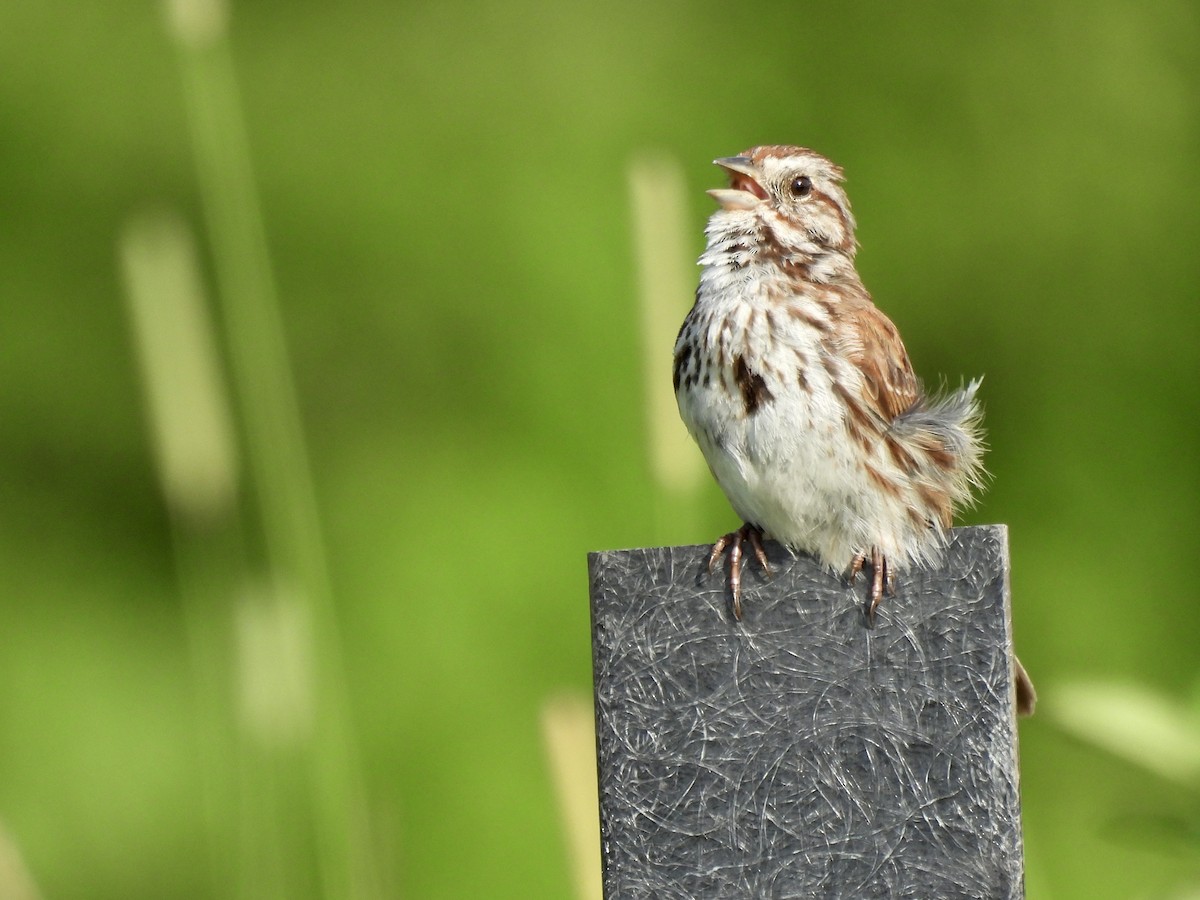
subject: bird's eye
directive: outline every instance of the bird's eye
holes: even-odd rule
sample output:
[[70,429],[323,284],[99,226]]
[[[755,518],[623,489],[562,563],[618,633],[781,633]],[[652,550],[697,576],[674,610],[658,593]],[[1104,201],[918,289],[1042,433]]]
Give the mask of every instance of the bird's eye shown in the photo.
[[807,196],[812,191],[812,182],[809,176],[805,175],[794,178],[790,185],[790,190],[793,196],[800,198]]

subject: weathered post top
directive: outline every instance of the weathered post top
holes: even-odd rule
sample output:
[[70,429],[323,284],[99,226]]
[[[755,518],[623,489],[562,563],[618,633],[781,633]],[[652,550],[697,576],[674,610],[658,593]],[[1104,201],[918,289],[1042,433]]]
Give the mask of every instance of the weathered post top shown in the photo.
[[904,573],[868,628],[863,611],[863,583],[852,588],[805,556],[792,557],[778,545],[768,544],[773,574],[765,580],[753,562],[743,578],[743,621],[732,620],[724,575],[707,573],[708,546],[639,549],[590,554],[595,694],[605,898],[637,898],[1021,898],[1023,879],[1006,528],[990,526],[956,529],[938,567]]

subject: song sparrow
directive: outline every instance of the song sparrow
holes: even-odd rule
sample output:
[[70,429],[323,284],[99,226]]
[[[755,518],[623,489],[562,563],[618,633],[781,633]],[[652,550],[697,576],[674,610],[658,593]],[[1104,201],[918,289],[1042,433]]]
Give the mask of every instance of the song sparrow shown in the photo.
[[[874,305],[855,268],[855,223],[843,185],[843,169],[809,149],[791,146],[761,146],[715,162],[730,173],[730,188],[708,191],[721,206],[709,219],[696,302],[684,322],[674,349],[674,384],[681,416],[700,447],[718,483],[745,524],[715,543],[709,568],[728,550],[734,616],[740,619],[742,546],[747,543],[765,571],[768,565],[761,538],[768,535],[793,550],[810,552],[832,571],[847,571],[851,582],[867,562],[873,575],[866,615],[872,619],[885,591],[893,592],[896,572],[935,560],[956,508],[968,502],[983,478],[981,413],[975,397],[979,381],[938,397],[926,392],[916,377],[895,325]],[[1017,662],[1018,705],[1032,710],[1033,688]]]

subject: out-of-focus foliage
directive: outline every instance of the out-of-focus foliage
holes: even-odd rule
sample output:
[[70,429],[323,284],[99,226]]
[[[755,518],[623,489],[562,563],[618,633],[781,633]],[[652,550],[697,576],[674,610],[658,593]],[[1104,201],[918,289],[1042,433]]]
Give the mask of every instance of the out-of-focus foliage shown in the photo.
[[[694,256],[719,173],[708,161],[758,143],[806,143],[844,165],[860,225],[861,271],[927,380],[983,374],[994,483],[968,520],[1011,526],[1015,631],[1022,658],[1052,705],[1058,681],[1119,680],[1180,697],[1197,681],[1200,595],[1190,566],[1200,525],[1197,483],[1200,239],[1200,11],[1190,2],[731,4],[354,3],[252,2],[232,8],[231,50],[312,469],[345,665],[344,702],[387,894],[426,898],[569,897],[569,862],[538,722],[546,698],[591,684],[585,550],[710,539],[734,519],[714,485],[696,502],[662,503],[649,473],[628,170],[647,151],[679,159],[689,190],[687,253]],[[216,897],[208,845],[255,853],[259,846],[231,814],[214,836],[202,773],[234,783],[253,774],[212,765],[185,587],[197,557],[180,551],[159,486],[116,248],[128,221],[149,207],[175,209],[197,234],[207,295],[219,289],[177,53],[158,4],[12,0],[0,6],[0,684],[0,827],[47,898]],[[1196,854],[1139,833],[1143,819],[1196,821],[1193,796],[1077,741],[1040,715],[1021,726],[1029,897],[1162,897],[1200,882]],[[270,544],[251,527],[237,541],[252,572]],[[278,868],[306,873],[311,861],[281,855]],[[254,524],[259,503],[247,491],[243,519]],[[669,345],[653,377],[669,379]],[[316,886],[298,873],[293,897]]]

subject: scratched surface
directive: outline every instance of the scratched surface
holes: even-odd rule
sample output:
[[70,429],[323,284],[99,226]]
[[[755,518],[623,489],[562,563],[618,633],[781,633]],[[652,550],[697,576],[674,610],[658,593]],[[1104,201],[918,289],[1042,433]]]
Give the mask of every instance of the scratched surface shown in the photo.
[[777,545],[768,545],[774,575],[764,580],[753,562],[745,567],[742,622],[732,621],[724,577],[706,573],[708,546],[656,548],[590,554],[594,665],[605,898],[1014,898],[1024,896],[1014,710],[1011,684],[1007,538],[1003,525],[957,529],[939,567],[900,576],[895,596],[885,598],[871,629],[862,615],[869,568],[853,589],[805,556],[793,558]]

